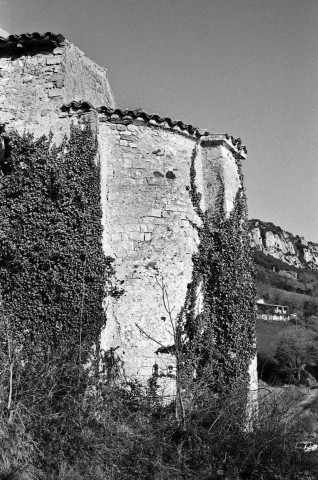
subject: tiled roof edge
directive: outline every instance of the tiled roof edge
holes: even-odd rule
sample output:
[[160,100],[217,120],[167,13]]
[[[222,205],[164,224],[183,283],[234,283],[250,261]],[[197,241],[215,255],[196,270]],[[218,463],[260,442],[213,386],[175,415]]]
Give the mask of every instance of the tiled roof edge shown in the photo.
[[[104,106],[95,108],[93,105],[85,101],[73,101],[68,104],[62,106],[62,110],[69,113],[82,111],[83,113],[86,111],[96,110],[98,113],[107,115],[111,118],[113,116],[117,116],[129,122],[129,120],[141,119],[146,123],[153,121],[157,124],[167,124],[171,130],[178,129],[178,131],[184,132],[197,138],[213,136],[213,134],[207,131],[191,125],[185,124],[179,120],[174,121],[168,117],[161,117],[157,114],[149,114],[140,108],[133,110],[116,108],[114,109]],[[246,156],[247,151],[245,146],[243,146],[240,138],[235,139],[234,137],[224,133],[224,137],[231,142],[233,146],[236,150],[244,152]]]
[[51,32],[47,32],[42,34],[35,32],[34,33],[12,34],[5,38],[0,37],[0,48],[4,48],[16,45],[20,43],[31,44],[35,44],[38,42],[42,44],[45,43],[50,43],[55,42],[60,43],[64,41],[65,37],[61,34],[55,34]]
[[86,111],[94,109],[99,113],[108,115],[111,117],[116,115],[120,117],[133,120],[139,118],[145,121],[145,123],[149,123],[152,119],[154,121],[159,125],[165,123],[172,129],[176,127],[185,132],[197,137],[207,136],[210,134],[205,130],[200,130],[194,126],[185,124],[179,120],[174,121],[168,117],[161,117],[157,114],[149,114],[140,108],[133,110],[116,108],[114,109],[104,106],[94,108],[89,102],[73,101],[66,105],[63,105],[62,110],[67,112],[74,111]]
[[97,110],[90,102],[84,101],[73,101],[68,104],[64,104],[61,108],[61,110],[65,112],[72,113],[71,110],[76,112],[80,110],[80,111],[85,112],[91,110]]

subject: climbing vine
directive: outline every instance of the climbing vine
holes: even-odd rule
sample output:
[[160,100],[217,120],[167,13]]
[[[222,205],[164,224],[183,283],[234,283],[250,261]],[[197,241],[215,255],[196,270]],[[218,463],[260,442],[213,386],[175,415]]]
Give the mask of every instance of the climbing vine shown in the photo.
[[[246,196],[242,187],[237,193],[233,210],[227,219],[223,211],[223,193],[221,189],[214,213],[202,211],[200,204],[201,197],[195,186],[195,166],[196,148],[192,158],[190,195],[195,209],[202,221],[202,225],[197,228],[200,241],[198,251],[193,257],[193,278],[188,290],[186,304],[182,314],[183,330],[189,340],[185,348],[185,377],[194,371],[197,378],[207,377],[214,391],[226,391],[238,381],[247,383],[248,379],[248,367],[255,352],[255,330],[254,307],[255,292],[252,273],[248,232]],[[236,161],[242,185],[243,180],[240,162],[238,157]],[[202,307],[198,308],[198,299],[201,295]]]
[[105,322],[105,315],[102,304],[105,294],[105,284],[109,294],[120,295],[120,290],[110,285],[109,277],[113,274],[112,260],[103,256],[101,238],[102,234],[99,169],[97,165],[97,139],[91,125],[87,122],[78,127],[72,126],[70,137],[60,148],[52,147],[51,137],[34,138],[31,134],[19,135],[15,132],[11,138],[11,154],[1,163],[0,218],[0,281],[5,309],[13,316],[15,332],[23,338],[23,344],[31,351],[66,346],[69,352],[81,345],[95,343]]

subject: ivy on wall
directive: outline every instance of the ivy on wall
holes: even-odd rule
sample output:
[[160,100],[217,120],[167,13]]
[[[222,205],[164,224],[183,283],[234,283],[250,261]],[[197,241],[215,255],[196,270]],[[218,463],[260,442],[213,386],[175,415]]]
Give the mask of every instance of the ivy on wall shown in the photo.
[[[234,207],[229,218],[225,218],[223,207],[223,194],[222,189],[217,200],[214,213],[202,211],[200,204],[201,196],[195,185],[195,159],[197,150],[195,149],[192,158],[190,195],[195,209],[202,221],[202,225],[197,227],[200,241],[198,251],[193,257],[193,279],[188,288],[186,307],[183,312],[183,320],[188,341],[185,350],[185,378],[194,371],[197,377],[209,379],[211,388],[215,391],[226,391],[238,381],[247,384],[249,364],[255,353],[255,315],[254,311],[255,291],[252,276],[252,268],[248,230],[246,195],[242,187],[237,193]],[[243,180],[240,162],[237,157],[236,161],[242,184]],[[200,294],[202,299],[202,307],[198,305]]]
[[102,234],[99,169],[97,165],[97,138],[90,124],[86,122],[79,127],[72,126],[70,137],[60,148],[52,147],[50,137],[35,138],[30,134],[19,135],[14,133],[11,139],[11,154],[1,163],[0,218],[0,282],[5,310],[11,314],[14,319],[15,330],[22,338],[25,346],[31,350],[46,347],[56,348],[66,345],[70,352],[82,344],[92,344],[97,340],[101,329],[105,323],[105,315],[102,304],[105,296],[105,284],[110,293],[121,294],[116,288],[112,290],[107,282],[107,274],[113,274],[112,260],[103,256],[101,238]]

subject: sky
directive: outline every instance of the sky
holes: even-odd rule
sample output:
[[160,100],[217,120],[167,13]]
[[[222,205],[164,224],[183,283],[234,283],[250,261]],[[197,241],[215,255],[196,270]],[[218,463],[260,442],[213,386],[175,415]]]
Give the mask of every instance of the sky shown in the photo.
[[110,82],[118,108],[142,108],[148,112],[170,117],[208,130],[212,133],[226,133],[241,138],[248,151],[248,156],[243,165],[250,217],[272,222],[284,229],[318,243],[318,0],[0,0],[0,27],[11,33],[52,32],[62,34],[86,53],[92,60],[107,68]]

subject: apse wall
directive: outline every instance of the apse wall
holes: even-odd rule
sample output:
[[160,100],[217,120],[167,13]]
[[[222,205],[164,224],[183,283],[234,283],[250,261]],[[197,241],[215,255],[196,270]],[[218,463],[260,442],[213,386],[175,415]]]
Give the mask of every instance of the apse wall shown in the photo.
[[[107,324],[102,336],[102,349],[114,348],[121,359],[124,374],[144,380],[149,379],[156,364],[160,374],[166,375],[174,365],[174,359],[166,355],[155,354],[159,347],[173,345],[173,330],[177,317],[185,303],[188,284],[192,281],[193,258],[199,243],[197,228],[202,224],[194,206],[192,191],[195,185],[196,192],[201,195],[201,209],[214,213],[217,195],[222,191],[224,195],[223,211],[227,216],[233,207],[235,196],[241,186],[235,156],[240,154],[233,140],[225,135],[211,135],[189,126],[140,111],[111,110],[101,107],[98,114],[101,179],[101,195],[104,231],[103,244],[105,253],[115,258],[116,277],[123,282],[124,294],[120,299],[107,301]],[[170,317],[163,299],[162,284],[166,289],[171,315]]]

